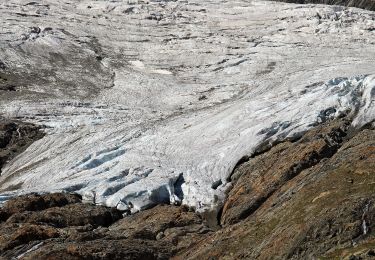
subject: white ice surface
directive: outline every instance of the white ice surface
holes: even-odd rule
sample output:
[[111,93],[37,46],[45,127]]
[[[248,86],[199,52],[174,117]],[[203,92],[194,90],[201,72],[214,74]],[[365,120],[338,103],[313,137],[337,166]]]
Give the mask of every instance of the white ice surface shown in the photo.
[[[174,190],[182,184],[183,203],[202,209],[213,207],[222,199],[224,192],[229,186],[227,179],[238,161],[245,155],[250,155],[260,144],[299,135],[315,124],[348,112],[356,116],[352,126],[359,127],[374,120],[375,114],[375,55],[375,14],[364,10],[311,5],[306,6],[259,1],[197,1],[157,2],[128,4],[128,1],[50,1],[47,14],[41,18],[19,17],[15,23],[6,4],[1,4],[0,12],[6,39],[0,46],[0,59],[21,72],[40,68],[41,73],[55,71],[45,81],[32,81],[23,95],[0,103],[1,115],[11,118],[16,117],[48,127],[46,136],[33,144],[23,153],[6,165],[0,178],[1,200],[13,195],[34,192],[72,191],[82,194],[86,199],[110,206],[137,211],[160,202],[179,202],[182,192]],[[47,32],[38,38],[18,37],[34,23],[43,28],[52,27],[52,34]],[[22,0],[11,0],[8,4],[20,7],[23,12],[36,13],[31,7],[21,7]],[[98,46],[103,59],[91,66],[91,59],[98,55]],[[50,59],[56,53],[65,58],[57,62]],[[41,93],[48,96],[38,98]]]

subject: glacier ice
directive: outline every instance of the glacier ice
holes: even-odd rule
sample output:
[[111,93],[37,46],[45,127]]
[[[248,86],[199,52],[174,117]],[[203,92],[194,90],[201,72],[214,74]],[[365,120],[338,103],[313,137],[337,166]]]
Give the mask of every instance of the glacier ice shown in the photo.
[[[0,5],[3,31],[8,31],[0,45],[0,59],[25,79],[25,90],[17,97],[0,100],[1,115],[10,118],[18,118],[45,126],[46,136],[33,144],[4,168],[0,181],[0,202],[16,194],[61,191],[81,193],[85,200],[135,212],[159,203],[182,203],[204,210],[216,206],[222,199],[225,191],[230,185],[228,178],[237,163],[243,156],[252,154],[260,145],[298,136],[315,125],[347,113],[353,116],[353,128],[373,122],[375,115],[375,32],[367,29],[375,26],[375,13],[358,9],[316,5],[302,5],[257,1],[208,1],[136,2],[131,5],[137,12],[124,12],[130,5],[125,1],[59,1],[45,0],[50,7],[42,17],[19,17],[14,21],[7,5],[12,4],[26,13],[35,14],[35,6],[21,7],[22,0],[12,0]],[[40,24],[40,32],[27,37],[29,28],[34,23]],[[161,13],[160,19],[156,20],[146,18],[152,13]],[[31,77],[33,70],[44,77]]]

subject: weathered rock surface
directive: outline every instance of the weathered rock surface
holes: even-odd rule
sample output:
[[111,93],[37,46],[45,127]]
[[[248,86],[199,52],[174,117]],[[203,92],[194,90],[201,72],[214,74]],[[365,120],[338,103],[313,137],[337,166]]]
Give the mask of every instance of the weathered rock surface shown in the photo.
[[3,165],[12,159],[17,155],[22,152],[30,145],[35,141],[43,137],[45,135],[40,131],[40,127],[30,124],[24,123],[17,121],[6,120],[6,119],[0,117],[0,175]]
[[304,135],[302,139],[297,142],[284,142],[274,147],[271,151],[258,156],[243,164],[236,170],[231,180],[236,183],[230,191],[223,209],[222,224],[233,223],[245,218],[250,215],[255,211],[275,192],[287,182],[292,179],[304,170],[318,164],[322,159],[331,157],[337,151],[346,135],[346,131],[350,124],[349,122],[339,121],[328,126],[320,126]]
[[237,259],[241,258],[254,259],[313,259],[321,257],[334,258],[343,258],[359,254],[371,257],[374,249],[375,207],[375,130],[365,129],[361,131],[352,138],[345,140],[347,126],[343,121],[320,127],[308,133],[300,140],[294,143],[283,143],[241,165],[235,173],[239,175],[225,203],[221,220],[224,225],[222,229],[206,238],[180,254],[176,259]]
[[83,206],[79,204],[72,204],[64,207],[56,208],[50,208],[45,210],[41,212],[25,212],[12,215],[7,221],[7,223],[46,223],[57,227],[78,226],[91,225],[108,226],[116,220],[120,218],[121,214],[115,210],[109,211],[106,207],[100,206],[85,205],[83,212],[82,210]]
[[0,256],[7,260],[16,257],[23,259],[168,259],[179,251],[187,248],[194,242],[212,231],[205,225],[203,220],[200,216],[184,207],[166,206],[160,205],[149,210],[122,219],[121,212],[113,208],[81,203],[79,196],[70,194],[60,194],[36,195],[24,196],[10,200],[4,206],[1,211],[8,218],[2,218],[0,224]]
[[30,195],[16,197],[18,199],[8,201],[1,209],[0,207],[0,213],[2,217],[0,221],[4,221],[11,216],[17,213],[38,211],[54,207],[61,207],[69,204],[81,202],[81,199],[79,195],[63,194],[47,194],[42,196],[37,194],[28,194]]

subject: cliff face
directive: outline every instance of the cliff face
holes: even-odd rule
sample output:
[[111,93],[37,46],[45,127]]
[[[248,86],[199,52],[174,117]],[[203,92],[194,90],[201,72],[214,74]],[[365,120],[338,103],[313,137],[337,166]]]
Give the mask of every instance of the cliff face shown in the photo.
[[[321,4],[336,5],[340,5],[350,7],[356,7],[374,11],[375,9],[375,1],[373,0],[281,0],[283,2],[291,3],[306,4]],[[280,1],[280,0],[274,0],[276,1]]]
[[233,187],[228,193],[224,206],[218,217],[219,226],[212,225],[213,221],[184,207],[162,205],[124,218],[118,210],[81,203],[80,196],[67,194],[37,195],[9,200],[0,212],[0,245],[0,255],[6,259],[21,256],[25,259],[148,259],[284,259],[340,258],[355,259],[371,258],[375,253],[375,130],[370,127],[353,132],[347,120],[342,119],[314,128],[297,141],[281,143],[241,164],[232,174]]

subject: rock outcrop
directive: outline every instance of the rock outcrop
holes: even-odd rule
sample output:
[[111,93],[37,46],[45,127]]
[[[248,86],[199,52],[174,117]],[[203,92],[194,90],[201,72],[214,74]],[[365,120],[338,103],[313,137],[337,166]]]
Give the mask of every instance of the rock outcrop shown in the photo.
[[9,200],[0,211],[0,258],[9,259],[17,258],[22,259],[168,259],[179,251],[187,248],[195,241],[205,236],[212,231],[205,225],[201,217],[187,208],[183,207],[161,205],[128,217],[122,218],[122,212],[112,208],[81,203],[81,199],[78,195],[57,193],[53,194],[39,195],[33,194]]
[[22,152],[32,143],[36,140],[42,138],[44,134],[40,131],[40,127],[36,126],[32,124],[24,123],[17,121],[13,121],[0,118],[0,175],[3,165],[12,159],[18,154]]
[[294,142],[284,142],[275,146],[270,151],[260,155],[243,164],[237,169],[232,177],[232,182],[235,182],[234,187],[230,190],[227,201],[225,203],[221,220],[222,224],[233,224],[250,215],[254,212],[269,198],[278,190],[290,180],[294,178],[304,170],[312,167],[319,163],[323,159],[331,157],[341,145],[345,136],[350,123],[343,121],[339,121],[328,126],[320,126],[304,135],[301,140]]

